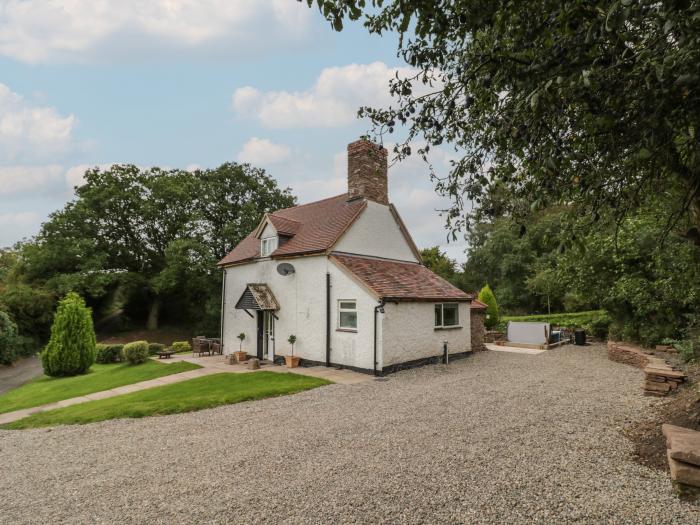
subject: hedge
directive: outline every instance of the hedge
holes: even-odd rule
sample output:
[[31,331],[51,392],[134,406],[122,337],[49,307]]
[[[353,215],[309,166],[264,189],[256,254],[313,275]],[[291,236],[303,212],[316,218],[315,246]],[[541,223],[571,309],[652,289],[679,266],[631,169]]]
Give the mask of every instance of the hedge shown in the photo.
[[185,352],[191,351],[191,346],[189,342],[185,341],[176,341],[178,342],[173,342],[172,347],[172,351],[173,349],[176,353]]
[[102,364],[114,363],[123,360],[123,344],[98,344],[97,347],[96,362]]
[[165,345],[160,343],[149,343],[148,346],[148,351],[149,355],[155,355],[159,352],[161,352],[165,349]]
[[123,351],[124,357],[128,363],[133,365],[142,363],[148,361],[148,342],[144,341],[136,341],[124,345]]
[[505,331],[508,321],[533,322],[548,322],[555,326],[568,328],[570,329],[583,328],[589,334],[602,339],[606,337],[611,320],[605,310],[594,310],[581,312],[550,314],[551,315],[543,314],[523,316],[505,316],[501,317],[498,327],[499,331]]

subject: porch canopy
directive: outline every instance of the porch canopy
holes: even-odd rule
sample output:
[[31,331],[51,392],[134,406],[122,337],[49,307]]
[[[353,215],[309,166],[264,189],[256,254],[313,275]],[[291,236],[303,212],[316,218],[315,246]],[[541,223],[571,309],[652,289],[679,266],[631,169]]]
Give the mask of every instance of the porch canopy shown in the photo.
[[246,310],[276,311],[280,309],[279,304],[267,284],[261,283],[249,283],[241,296],[237,302],[235,308]]

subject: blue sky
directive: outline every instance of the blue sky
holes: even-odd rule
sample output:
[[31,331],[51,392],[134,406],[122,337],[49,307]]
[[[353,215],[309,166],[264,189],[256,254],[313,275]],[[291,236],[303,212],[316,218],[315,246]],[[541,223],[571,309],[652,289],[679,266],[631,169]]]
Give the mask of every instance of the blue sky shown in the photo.
[[[168,167],[212,167],[226,161],[244,161],[263,168],[305,202],[345,191],[345,146],[368,130],[368,123],[356,120],[356,109],[362,104],[389,105],[388,80],[398,68],[407,68],[396,56],[396,38],[390,35],[381,38],[368,35],[360,25],[351,23],[343,33],[333,32],[317,11],[294,0],[97,0],[0,0],[0,247],[34,235],[45,218],[72,198],[72,189],[88,166],[122,163]],[[442,245],[450,255],[463,261],[464,243],[447,245],[444,221],[437,211],[447,203],[434,193],[426,165],[415,158],[390,168],[390,198],[398,207],[420,247]],[[446,172],[451,152],[439,149],[432,160],[438,173]]]

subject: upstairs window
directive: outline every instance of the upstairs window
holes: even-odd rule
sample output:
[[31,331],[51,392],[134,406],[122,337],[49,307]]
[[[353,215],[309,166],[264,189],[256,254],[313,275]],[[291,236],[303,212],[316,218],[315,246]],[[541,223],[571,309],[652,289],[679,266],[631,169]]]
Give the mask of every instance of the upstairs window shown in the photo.
[[435,328],[442,328],[455,327],[459,326],[459,312],[457,303],[443,303],[435,305]]
[[278,239],[275,235],[275,237],[270,237],[261,239],[261,248],[260,252],[262,257],[266,257],[270,255],[277,249],[278,245]]
[[357,331],[357,315],[356,300],[338,300],[338,328],[342,330],[348,330]]

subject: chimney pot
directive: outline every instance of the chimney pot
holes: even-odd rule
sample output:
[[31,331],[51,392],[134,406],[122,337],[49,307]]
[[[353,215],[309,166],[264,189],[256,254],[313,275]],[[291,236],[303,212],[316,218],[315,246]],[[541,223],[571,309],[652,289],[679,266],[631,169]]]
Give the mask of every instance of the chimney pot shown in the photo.
[[351,198],[360,196],[388,206],[388,164],[387,159],[388,153],[386,149],[368,140],[360,139],[347,145],[348,161],[348,193]]

